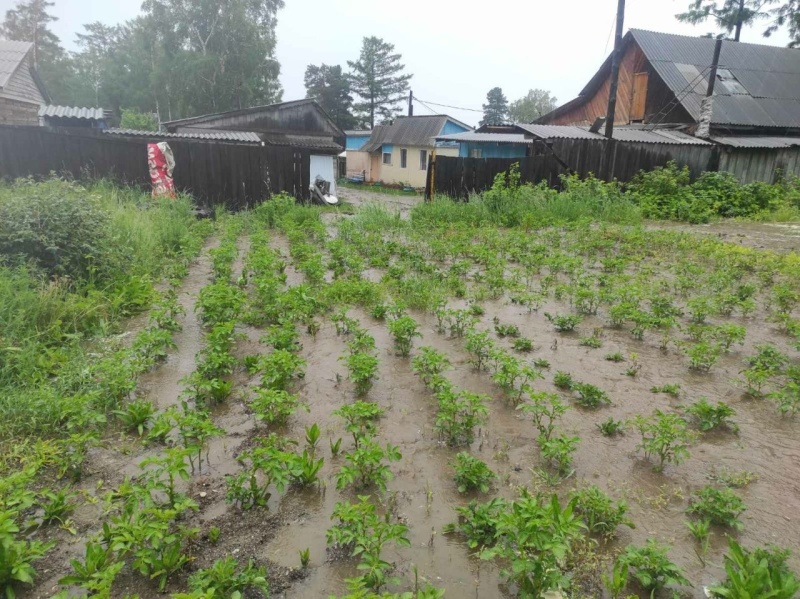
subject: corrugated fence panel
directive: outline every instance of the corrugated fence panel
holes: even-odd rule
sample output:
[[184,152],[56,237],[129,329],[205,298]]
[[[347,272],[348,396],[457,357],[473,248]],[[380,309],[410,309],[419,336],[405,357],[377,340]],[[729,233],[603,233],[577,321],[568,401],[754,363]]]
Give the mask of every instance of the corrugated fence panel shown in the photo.
[[[276,193],[285,192],[305,201],[309,197],[310,151],[291,148],[174,139],[169,141],[177,163],[173,175],[177,189],[191,193],[203,206],[224,205],[227,209],[237,210],[252,206]],[[0,177],[8,179],[31,176],[44,177],[54,173],[75,178],[110,178],[122,183],[149,189],[150,181],[147,163],[146,139],[122,139],[84,130],[64,132],[35,127],[18,127],[0,126]]]

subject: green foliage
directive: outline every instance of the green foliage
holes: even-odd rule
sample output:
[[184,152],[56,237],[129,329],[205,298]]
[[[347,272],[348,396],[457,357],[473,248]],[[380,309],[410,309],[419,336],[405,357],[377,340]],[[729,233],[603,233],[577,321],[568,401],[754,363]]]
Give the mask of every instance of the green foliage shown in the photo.
[[345,429],[353,435],[354,442],[357,448],[362,440],[373,435],[375,430],[375,421],[383,414],[383,410],[374,403],[359,401],[345,405],[332,413],[341,417],[345,420]]
[[687,513],[697,516],[700,520],[707,520],[711,523],[732,528],[736,530],[742,530],[743,524],[738,517],[747,509],[741,498],[729,488],[717,489],[710,486],[705,486],[692,497]]
[[697,541],[700,545],[701,555],[705,555],[707,552],[709,547],[711,528],[710,530],[711,522],[707,519],[701,519],[694,521],[687,521],[684,523],[691,534]]
[[603,436],[609,437],[623,434],[626,427],[626,422],[622,420],[615,420],[610,416],[607,420],[596,424],[597,427]]
[[157,118],[151,113],[146,113],[134,108],[122,108],[119,127],[125,129],[131,129],[141,131],[158,131],[159,125]]
[[548,313],[544,313],[545,317],[550,321],[558,332],[569,332],[574,330],[575,328],[582,320],[581,316],[577,315],[552,315]]
[[357,396],[363,397],[368,393],[377,377],[378,365],[378,358],[372,354],[361,352],[359,353],[350,353],[345,359],[350,375],[350,379],[354,384]]
[[301,378],[304,376],[306,363],[303,358],[293,353],[286,350],[276,350],[271,353],[260,357],[257,365],[257,369],[261,373],[261,384],[263,388],[275,390],[285,390],[293,378]]
[[465,452],[462,452],[456,455],[456,460],[452,464],[455,470],[455,474],[454,478],[459,492],[462,493],[473,490],[478,490],[484,493],[488,492],[492,483],[496,476],[484,462],[476,458]]
[[369,497],[359,496],[359,503],[341,502],[336,504],[331,519],[336,522],[327,532],[327,544],[343,549],[361,560],[357,568],[363,573],[360,577],[360,582],[375,591],[391,580],[386,576],[393,566],[381,558],[382,550],[389,542],[401,547],[409,546],[408,528],[404,523],[392,522],[388,513],[385,517],[377,514],[375,506],[369,502]]
[[449,369],[451,365],[449,360],[445,354],[429,346],[424,346],[419,348],[418,353],[412,359],[412,369],[421,379],[425,385],[430,386],[440,377],[445,370]]
[[649,419],[639,415],[635,418],[634,422],[642,437],[642,442],[637,448],[644,451],[645,457],[649,459],[652,454],[659,458],[655,470],[662,471],[665,464],[670,463],[680,464],[689,454],[688,446],[694,439],[694,435],[688,430],[686,422],[677,415],[656,410]]
[[653,539],[649,539],[644,546],[629,545],[617,559],[618,563],[622,564],[629,569],[633,569],[633,576],[645,590],[651,592],[651,596],[668,585],[688,585],[689,581],[685,577],[681,569],[669,560],[668,553],[669,548],[660,544]]
[[779,411],[783,414],[793,416],[800,410],[800,366],[796,365],[791,365],[785,370],[786,379],[783,386],[769,394],[770,398],[777,403]]
[[745,361],[748,367],[742,371],[744,377],[747,384],[748,393],[756,397],[761,397],[763,386],[773,377],[781,373],[788,360],[787,356],[781,352],[773,344],[763,344],[756,347],[757,351],[756,355],[748,357]]
[[635,528],[633,522],[626,517],[627,511],[627,505],[623,500],[616,503],[597,486],[592,485],[572,492],[571,496],[574,500],[574,510],[582,516],[589,532],[606,536],[615,536],[617,527],[623,525]]
[[257,418],[270,424],[275,424],[281,426],[285,425],[291,415],[295,412],[298,407],[303,406],[300,402],[298,396],[281,389],[266,389],[260,388],[255,390],[255,396],[250,404],[255,413]]
[[48,551],[54,547],[56,543],[47,543],[26,540],[25,536],[20,533],[20,528],[16,521],[18,515],[13,511],[4,508],[0,513],[0,591],[9,599],[16,597],[14,587],[19,583],[32,584],[36,573],[32,563],[43,557]]
[[408,89],[408,83],[413,75],[403,72],[405,67],[400,61],[402,56],[394,51],[394,45],[374,36],[363,38],[359,58],[355,61],[347,61],[351,70],[350,79],[351,90],[362,100],[355,103],[354,108],[360,121],[370,129],[380,122],[390,120],[395,116],[396,106]]
[[156,412],[156,408],[149,400],[143,399],[138,399],[126,404],[124,409],[114,411],[125,429],[132,432],[137,432],[139,436],[143,435],[148,425],[151,421]]
[[571,385],[571,390],[577,394],[575,401],[580,405],[587,408],[595,409],[603,405],[610,405],[611,401],[606,392],[591,384],[587,383],[582,383],[573,381]]
[[736,414],[735,409],[723,402],[718,402],[716,406],[712,405],[706,397],[701,397],[698,401],[689,406],[684,407],[684,411],[695,418],[701,431],[706,432],[714,429],[723,426],[735,431],[739,429],[737,426],[728,420],[732,416]]
[[[533,351],[533,341],[530,339],[521,337],[513,340],[512,346],[516,351],[525,353]],[[534,364],[538,367],[540,366]]]
[[729,551],[725,558],[726,581],[710,587],[711,597],[730,599],[749,599],[758,597],[768,599],[793,599],[800,590],[800,581],[794,573],[790,571],[786,563],[789,553],[775,548],[748,550],[740,546],[735,539],[729,537]]
[[617,363],[625,361],[625,358],[623,354],[618,352],[607,354],[604,358],[605,360]]
[[572,389],[575,382],[571,374],[566,372],[561,371],[557,371],[554,375],[553,380],[553,384],[560,389],[568,390]]
[[261,591],[265,597],[269,597],[269,588],[265,568],[255,567],[251,559],[245,568],[241,568],[235,558],[230,555],[214,562],[210,568],[198,570],[189,577],[189,586],[191,590],[206,593],[203,598],[214,599],[244,599],[247,589],[255,589]]
[[707,372],[717,363],[722,351],[722,347],[718,342],[701,341],[697,343],[688,345],[684,348],[684,352],[690,360],[690,369]]
[[393,337],[395,348],[402,357],[409,357],[412,346],[414,337],[421,337],[418,325],[414,319],[407,315],[403,315],[390,321],[388,325],[389,330]]
[[111,597],[111,587],[116,577],[125,564],[124,561],[118,560],[115,552],[99,543],[90,540],[86,545],[84,561],[74,559],[69,561],[74,572],[58,580],[60,585],[78,586],[85,590],[91,595],[95,595],[99,597]]
[[540,435],[537,440],[544,460],[548,463],[554,466],[558,473],[565,475],[569,474],[572,466],[573,459],[573,455],[581,438],[577,437],[571,437],[563,435],[550,436]]
[[344,456],[348,464],[342,466],[336,477],[337,489],[343,489],[351,486],[360,489],[372,487],[385,491],[387,483],[393,476],[389,466],[383,461],[399,461],[402,457],[397,447],[387,444],[385,449],[380,447],[377,442],[372,439],[366,439],[361,441],[356,448]]
[[438,391],[436,395],[438,403],[438,411],[435,423],[436,430],[444,437],[448,444],[452,446],[469,445],[473,441],[475,427],[487,421],[488,410],[485,404],[490,398],[484,395],[463,391],[456,391],[447,387]]
[[530,394],[530,401],[520,405],[516,408],[531,416],[533,423],[539,433],[539,439],[548,440],[551,436],[555,428],[556,423],[567,410],[567,406],[563,403],[558,395],[550,393],[540,392]]
[[680,384],[674,383],[666,384],[660,386],[654,386],[650,389],[652,393],[663,393],[669,395],[673,397],[678,397],[680,394],[681,388]]

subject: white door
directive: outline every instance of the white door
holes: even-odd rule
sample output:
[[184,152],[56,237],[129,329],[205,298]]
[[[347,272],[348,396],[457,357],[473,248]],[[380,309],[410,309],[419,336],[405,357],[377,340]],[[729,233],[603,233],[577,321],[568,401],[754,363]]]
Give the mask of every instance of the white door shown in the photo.
[[330,194],[336,196],[335,161],[335,156],[310,155],[310,181],[312,185],[318,175],[330,183]]

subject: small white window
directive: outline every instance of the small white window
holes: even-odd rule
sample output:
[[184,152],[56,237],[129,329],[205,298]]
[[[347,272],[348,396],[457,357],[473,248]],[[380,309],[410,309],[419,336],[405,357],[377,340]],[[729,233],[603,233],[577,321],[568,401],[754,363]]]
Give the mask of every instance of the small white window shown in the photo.
[[470,152],[470,157],[473,158],[482,158],[482,150],[480,149],[471,149]]
[[420,170],[427,170],[427,150],[420,150]]
[[400,152],[400,163],[401,168],[407,168],[407,149],[401,149]]
[[392,154],[389,152],[384,152],[383,155],[383,164],[386,165],[391,165],[391,160]]

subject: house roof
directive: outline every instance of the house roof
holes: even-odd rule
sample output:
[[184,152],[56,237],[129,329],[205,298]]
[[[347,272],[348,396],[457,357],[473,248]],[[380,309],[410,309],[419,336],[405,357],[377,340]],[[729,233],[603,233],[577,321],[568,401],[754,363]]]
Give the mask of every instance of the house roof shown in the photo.
[[796,137],[749,136],[713,136],[711,139],[718,144],[735,148],[762,149],[778,149],[785,148],[800,147],[800,138]]
[[[728,41],[723,41],[711,123],[718,125],[769,127],[800,127],[800,50],[774,46]],[[700,105],[708,84],[708,71],[712,61],[716,39],[675,35],[637,29],[631,29],[622,41],[625,49],[635,42],[639,46],[652,67],[674,94],[681,97],[681,104],[695,121],[699,121]],[[596,74],[575,99],[545,116],[555,116],[587,101],[599,88],[608,76],[611,66],[610,55]]]
[[112,128],[103,130],[104,134],[119,136],[148,137],[151,138],[196,139],[214,141],[224,141],[253,144],[261,145],[262,141],[258,134],[253,132],[227,131],[210,131],[204,132],[200,130],[178,133],[158,132],[119,128]]
[[33,46],[31,42],[17,41],[0,41],[0,89],[6,85],[13,74],[25,58]]
[[432,141],[443,129],[448,120],[467,129],[472,129],[469,126],[447,115],[426,115],[424,116],[403,116],[396,118],[392,124],[376,126],[372,131],[371,137],[361,151],[372,152],[378,149],[384,144],[392,144],[412,146],[429,146],[433,145]]
[[[647,130],[640,127],[628,127],[616,126],[613,132],[613,139],[620,141],[651,144],[688,145],[712,145],[707,141],[676,130],[664,129]],[[606,138],[598,133],[592,133],[586,128],[578,126],[569,126],[526,124],[517,124],[516,127],[542,139],[588,139],[605,140]]]
[[104,109],[95,107],[91,108],[61,106],[53,105],[42,105],[39,110],[38,117],[73,118],[91,120],[105,120],[108,116]]
[[371,130],[345,130],[344,132],[346,136],[351,137],[351,136],[356,137],[360,137],[365,136],[367,137],[371,135]]
[[487,133],[471,131],[455,134],[437,136],[436,140],[462,142],[485,143],[518,144],[523,145],[528,145],[532,143],[532,139],[526,139],[525,135],[521,133]]

